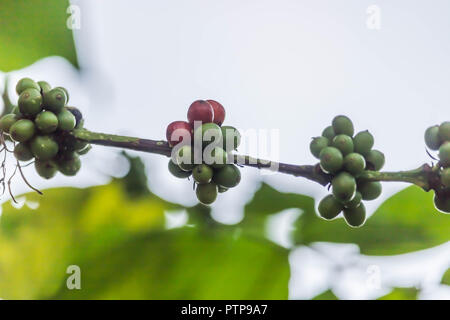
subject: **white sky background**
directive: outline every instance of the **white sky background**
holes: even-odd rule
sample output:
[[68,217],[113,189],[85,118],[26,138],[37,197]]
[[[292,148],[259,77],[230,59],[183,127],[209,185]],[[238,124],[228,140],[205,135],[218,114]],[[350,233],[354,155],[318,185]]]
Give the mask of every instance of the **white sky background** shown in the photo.
[[[357,130],[369,129],[375,135],[375,146],[386,154],[385,170],[411,169],[430,160],[424,151],[423,132],[429,126],[450,118],[450,2],[445,0],[425,1],[299,0],[216,0],[166,1],[80,0],[71,2],[81,7],[81,29],[75,32],[80,61],[86,72],[81,77],[60,58],[48,58],[14,75],[13,81],[24,75],[48,79],[50,83],[66,86],[71,93],[71,102],[85,112],[88,129],[155,139],[164,139],[166,125],[175,120],[185,120],[188,107],[193,100],[211,98],[222,102],[227,112],[225,123],[244,129],[278,129],[280,134],[279,157],[283,162],[304,164],[317,162],[309,152],[310,138],[319,134],[337,113],[351,116]],[[328,192],[320,186],[302,179],[280,175],[261,176],[256,169],[243,169],[243,182],[239,187],[220,196],[214,207],[214,217],[225,223],[235,223],[242,218],[241,210],[258,186],[257,182],[263,179],[280,190],[308,194],[320,199]],[[82,172],[75,180],[60,176],[49,182],[37,178],[29,179],[42,188],[59,185],[92,185],[107,181],[108,174],[122,175],[126,170],[117,165],[108,165],[117,162],[116,150],[98,147],[83,162]],[[167,159],[152,155],[143,155],[148,167],[150,186],[155,193],[169,200],[189,205],[197,202],[191,184],[171,177],[166,169]],[[320,281],[306,286],[302,277],[323,279],[317,257],[303,249],[296,249],[291,256],[292,272],[290,298],[308,298],[320,292]],[[417,266],[420,280],[432,270],[441,272],[449,263],[450,249],[448,245],[432,252],[433,264],[419,263],[424,257],[415,255],[403,259],[408,267]],[[373,298],[374,292],[345,280],[346,285],[335,290],[343,298]],[[371,30],[366,26],[367,8],[376,4],[381,10],[381,30]],[[367,206],[371,212],[388,197],[406,185],[398,183],[385,183],[382,197]],[[399,264],[390,261],[383,269],[388,278]],[[449,291],[441,288],[426,297],[450,297]],[[299,271],[300,263],[307,255],[310,266]],[[417,283],[413,275],[403,285]]]

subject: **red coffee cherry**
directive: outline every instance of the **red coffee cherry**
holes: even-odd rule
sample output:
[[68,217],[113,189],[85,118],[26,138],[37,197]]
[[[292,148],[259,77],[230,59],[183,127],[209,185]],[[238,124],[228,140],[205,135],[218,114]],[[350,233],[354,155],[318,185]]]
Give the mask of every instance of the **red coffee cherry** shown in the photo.
[[174,121],[167,126],[166,132],[166,136],[167,140],[172,147],[181,142],[186,138],[184,137],[189,137],[192,141],[192,135],[193,131],[192,127],[188,122],[182,121]]
[[194,121],[200,121],[203,123],[209,123],[213,122],[214,116],[214,112],[213,108],[209,102],[202,100],[198,100],[193,102],[190,106],[188,110],[187,117],[189,122],[192,126],[194,125]]
[[212,106],[214,113],[214,115],[213,122],[220,126],[223,124],[225,117],[226,112],[225,111],[224,107],[218,102],[214,100],[205,100]]

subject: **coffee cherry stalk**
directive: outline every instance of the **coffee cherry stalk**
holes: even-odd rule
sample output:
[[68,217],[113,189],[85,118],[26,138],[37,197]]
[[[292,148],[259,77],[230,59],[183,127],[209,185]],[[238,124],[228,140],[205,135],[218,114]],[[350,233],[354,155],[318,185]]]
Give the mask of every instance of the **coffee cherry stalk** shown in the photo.
[[[68,91],[61,87],[52,88],[46,81],[36,82],[26,77],[18,82],[16,90],[19,95],[18,105],[0,119],[0,141],[3,146],[0,152],[13,153],[17,160],[16,168],[8,181],[8,188],[14,175],[18,170],[25,182],[34,190],[41,192],[27,182],[21,168],[33,163],[38,174],[45,179],[50,179],[58,172],[72,177],[80,170],[81,164],[79,156],[88,152],[93,144],[152,153],[170,157],[168,168],[172,175],[181,179],[192,179],[198,200],[205,205],[213,203],[219,194],[237,186],[241,179],[239,167],[247,166],[259,169],[276,169],[277,172],[305,178],[330,188],[332,192],[320,201],[318,207],[319,215],[326,220],[335,219],[341,212],[349,227],[361,227],[367,218],[364,203],[380,196],[382,189],[380,181],[406,182],[417,185],[425,191],[434,190],[434,202],[437,209],[445,213],[450,213],[450,121],[428,128],[425,133],[425,143],[430,151],[437,151],[438,160],[430,155],[437,163],[425,164],[414,170],[393,172],[380,172],[385,162],[385,154],[373,148],[375,139],[368,130],[355,133],[353,123],[348,117],[341,115],[334,118],[330,126],[326,127],[320,136],[312,138],[309,151],[320,161],[315,165],[296,165],[276,162],[235,154],[242,136],[235,127],[223,125],[226,113],[223,105],[214,100],[196,100],[188,108],[187,121],[174,121],[166,127],[166,141],[145,139],[92,132],[83,128],[84,120],[78,108],[66,106],[69,99]],[[5,190],[6,172],[4,159],[2,165],[3,176],[0,180]],[[14,145],[13,151],[8,148],[7,139]]]

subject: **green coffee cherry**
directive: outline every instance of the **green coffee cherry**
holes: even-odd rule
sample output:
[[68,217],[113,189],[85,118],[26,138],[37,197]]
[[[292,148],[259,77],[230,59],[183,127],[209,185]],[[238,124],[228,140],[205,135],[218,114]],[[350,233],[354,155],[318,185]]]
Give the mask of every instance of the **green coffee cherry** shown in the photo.
[[214,123],[205,123],[197,128],[194,132],[194,138],[196,141],[201,138],[202,146],[206,146],[212,143],[216,145],[223,143],[223,139],[222,132],[221,128],[216,124]]
[[320,202],[318,206],[318,211],[321,217],[325,219],[330,220],[336,217],[344,208],[341,202],[336,199],[333,195],[327,195],[327,196],[323,198]]
[[18,100],[18,106],[21,113],[28,116],[33,116],[39,113],[42,109],[42,97],[40,91],[33,88],[28,88],[21,93]]
[[65,93],[66,99],[66,104],[69,100],[69,94],[67,89],[63,87],[57,87],[54,89],[59,89],[63,91]]
[[348,154],[353,152],[354,149],[353,142],[352,138],[350,136],[343,134],[338,134],[333,140],[331,144],[334,147],[340,150],[343,155],[344,156]]
[[238,167],[232,164],[227,164],[222,168],[218,170],[214,173],[213,180],[216,184],[226,188],[232,188],[236,186],[240,183],[241,177],[240,171]]
[[222,126],[221,129],[222,133],[223,145],[223,149],[228,152],[235,150],[238,148],[241,142],[241,136],[239,131],[235,128],[231,126]]
[[376,181],[366,181],[358,184],[358,190],[361,194],[363,200],[373,200],[377,198],[381,195],[382,190],[382,186],[380,182]]
[[424,136],[425,142],[428,148],[432,150],[438,150],[441,144],[441,140],[439,136],[439,126],[435,125],[435,126],[430,127],[425,131],[425,135]]
[[45,81],[38,81],[37,83],[39,86],[41,94],[42,94],[51,90],[51,87],[49,83]]
[[329,126],[325,128],[322,133],[322,136],[326,138],[330,141],[332,141],[336,135],[336,134],[332,126]]
[[372,148],[374,144],[374,138],[372,134],[368,131],[366,131],[368,130],[357,133],[353,139],[354,148],[354,152],[358,153],[362,155],[367,155],[370,151]]
[[7,114],[0,118],[0,130],[2,130],[4,132],[9,133],[9,131],[12,125],[19,120],[19,117],[15,114]]
[[43,100],[44,108],[53,112],[58,115],[62,110],[66,103],[66,95],[64,91],[59,88],[54,88],[47,92],[44,92],[43,96]]
[[29,147],[26,143],[23,143],[21,142],[14,147],[14,155],[18,161],[28,161],[32,159],[33,159],[34,156]]
[[356,191],[356,181],[353,176],[346,172],[342,172],[335,176],[332,180],[332,192],[335,197],[339,200],[344,203],[348,202],[353,199]]
[[219,147],[215,147],[211,152],[211,156],[206,156],[204,160],[207,164],[211,164],[211,166],[215,169],[219,169],[225,167],[228,162],[228,155],[226,151]]
[[440,196],[435,194],[434,199],[434,203],[436,208],[442,212],[445,213],[450,213],[450,194],[442,195]]
[[193,177],[195,181],[199,184],[203,184],[211,182],[213,175],[213,171],[211,167],[207,165],[203,164],[200,164],[195,167],[192,172]]
[[39,91],[40,89],[39,85],[33,80],[29,78],[21,78],[23,79],[19,80],[16,86],[16,91],[18,95],[19,95],[24,91],[27,89],[35,89]]
[[448,122],[443,122],[439,127],[439,136],[442,142],[443,141],[450,141],[450,122],[446,121]]
[[344,217],[348,225],[352,227],[359,227],[363,225],[365,220],[366,215],[366,211],[365,207],[363,203],[361,203],[358,207],[354,208],[345,208],[344,211]]
[[319,160],[320,156],[320,153],[323,149],[329,145],[329,139],[322,136],[321,137],[317,137],[313,138],[310,144],[310,150],[314,157],[318,158]]
[[38,129],[43,133],[49,133],[53,132],[57,129],[58,125],[58,119],[56,115],[53,112],[49,111],[42,111],[36,116],[35,120],[35,124]]
[[368,169],[378,171],[384,166],[385,161],[385,157],[383,153],[377,150],[371,150],[365,157],[366,162],[367,166]]
[[54,162],[50,161],[44,161],[37,159],[36,159],[34,164],[36,170],[39,175],[40,176],[46,179],[50,179],[50,178],[54,177],[58,170],[58,169]]
[[450,165],[450,142],[448,141],[446,142],[444,142],[439,149],[439,157],[441,165],[445,167],[449,167]]
[[70,157],[62,159],[59,159],[57,164],[59,171],[63,174],[67,176],[74,176],[80,170],[81,166],[81,162],[77,154],[75,153]]
[[57,115],[58,121],[58,127],[60,130],[64,130],[69,131],[74,129],[76,125],[76,119],[74,115],[69,110],[65,109],[64,109]]
[[14,106],[11,112],[11,113],[16,115],[20,118],[23,117],[22,113],[21,113],[19,108],[18,106]]
[[188,178],[191,174],[191,172],[182,170],[181,168],[170,159],[168,165],[169,172],[174,176],[178,178]]
[[229,190],[227,189],[229,188],[226,188],[222,186],[219,185],[218,188],[218,192],[220,193],[224,193]]
[[351,153],[344,157],[344,169],[348,172],[354,176],[358,176],[359,175],[365,170],[366,164],[364,157],[361,154],[357,153]]
[[16,122],[10,127],[10,131],[9,132],[11,136],[12,139],[18,142],[24,142],[30,139],[34,136],[35,132],[35,127],[34,123],[30,120],[26,119],[21,119]]
[[181,169],[185,171],[192,171],[195,165],[194,164],[194,159],[192,150],[191,146],[187,145],[185,145],[180,148],[177,153],[176,158],[176,162]]
[[343,164],[343,156],[341,152],[337,148],[333,147],[325,147],[321,152],[319,156],[320,156],[320,165],[323,171],[327,173],[334,173],[338,171],[342,168]]
[[446,187],[450,187],[450,166],[449,168],[445,168],[441,173],[441,180],[442,184]]
[[83,126],[84,120],[81,112],[78,108],[70,106],[69,106],[64,107],[68,110],[75,116],[76,120],[76,128],[82,128]]
[[354,133],[354,129],[352,121],[347,117],[342,115],[338,116],[336,116],[332,121],[332,126],[336,135],[343,134],[347,135],[351,137],[352,137]]
[[35,157],[41,160],[50,160],[58,153],[59,147],[56,141],[52,137],[48,136],[35,136],[31,141],[30,146],[31,150]]
[[217,197],[218,191],[217,186],[216,184],[211,182],[211,183],[197,185],[196,192],[197,197],[200,202],[206,205],[212,204],[216,199]]
[[345,203],[345,208],[354,208],[358,207],[361,203],[362,199],[362,194],[358,191],[356,191],[355,195],[352,200],[348,201],[350,202]]

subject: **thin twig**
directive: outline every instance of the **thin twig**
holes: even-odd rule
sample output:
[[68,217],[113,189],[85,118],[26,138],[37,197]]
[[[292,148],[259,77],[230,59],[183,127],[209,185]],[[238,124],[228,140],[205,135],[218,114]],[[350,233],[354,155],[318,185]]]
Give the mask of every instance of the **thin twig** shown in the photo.
[[41,195],[43,195],[43,193],[39,190],[31,185],[27,180],[23,172],[20,164],[18,160],[17,159],[17,164],[16,168],[18,168],[20,173],[22,177],[22,178],[29,188],[30,188],[36,192]]

